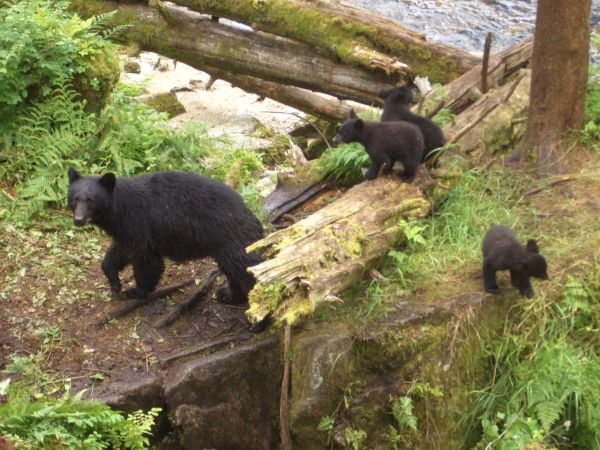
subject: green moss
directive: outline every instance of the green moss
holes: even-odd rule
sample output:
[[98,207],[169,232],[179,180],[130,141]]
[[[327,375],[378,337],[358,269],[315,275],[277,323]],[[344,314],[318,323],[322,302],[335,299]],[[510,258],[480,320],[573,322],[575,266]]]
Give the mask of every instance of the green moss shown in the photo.
[[159,112],[163,112],[167,113],[170,118],[175,116],[186,112],[184,107],[179,101],[174,93],[161,93],[155,95],[148,100],[146,104],[154,109]]
[[141,67],[139,63],[135,61],[126,61],[124,64],[123,68],[124,72],[128,73],[132,73],[139,74],[141,71]]
[[82,74],[74,78],[73,83],[74,89],[79,92],[86,101],[86,109],[89,111],[99,111],[107,104],[111,94],[118,81],[120,72],[118,58],[115,52],[110,51],[106,51],[98,55],[95,55],[90,62],[86,71]]

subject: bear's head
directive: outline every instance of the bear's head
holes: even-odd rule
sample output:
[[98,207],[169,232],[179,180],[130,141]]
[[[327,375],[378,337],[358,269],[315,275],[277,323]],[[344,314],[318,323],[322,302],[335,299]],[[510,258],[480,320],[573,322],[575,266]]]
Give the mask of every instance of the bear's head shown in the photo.
[[108,209],[110,204],[110,199],[116,183],[116,178],[114,174],[108,173],[100,177],[96,176],[82,176],[71,166],[68,170],[69,185],[68,194],[68,205],[73,213],[73,221],[76,226],[82,226],[91,222],[96,222],[101,219]]
[[360,140],[363,134],[364,125],[364,121],[362,119],[358,118],[354,110],[350,109],[348,113],[348,118],[342,125],[337,135],[334,137],[333,142],[334,146],[344,143],[356,142]]
[[528,256],[527,261],[525,262],[527,274],[536,278],[544,280],[548,280],[547,269],[547,264],[545,259],[539,252],[536,240],[530,239],[526,245]]
[[397,86],[391,89],[385,90],[380,90],[379,97],[385,100],[385,105],[393,105],[395,104],[410,105],[413,99],[413,89],[407,85],[403,85],[401,86]]

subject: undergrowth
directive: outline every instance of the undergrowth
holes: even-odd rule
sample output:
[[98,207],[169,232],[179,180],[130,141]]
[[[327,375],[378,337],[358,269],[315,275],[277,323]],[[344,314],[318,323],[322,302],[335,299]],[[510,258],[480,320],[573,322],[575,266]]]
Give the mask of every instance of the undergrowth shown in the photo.
[[6,162],[0,165],[0,175],[15,191],[17,199],[11,203],[6,197],[0,199],[0,216],[9,216],[12,222],[27,223],[31,217],[44,211],[47,206],[60,207],[64,202],[67,187],[66,172],[70,165],[83,172],[97,174],[112,171],[121,177],[163,170],[184,170],[206,175],[225,181],[234,188],[238,188],[258,214],[257,190],[252,188],[254,176],[263,166],[260,155],[241,149],[231,149],[226,139],[210,137],[207,126],[188,123],[179,129],[170,128],[166,114],[158,112],[134,99],[140,88],[127,85],[119,85],[106,108],[97,116],[86,113],[83,104],[76,100],[76,93],[68,87],[60,86],[46,99],[29,108],[27,114],[19,117],[14,146],[5,150]]
[[508,318],[502,338],[482,345],[491,362],[491,382],[488,387],[475,393],[474,408],[466,419],[472,430],[481,430],[481,437],[474,449],[488,449],[517,450],[525,448],[570,448],[592,450],[600,449],[600,305],[600,265],[595,265],[588,276],[582,278],[568,277],[563,290],[558,298],[539,296],[534,300],[519,304],[513,318]]
[[6,402],[0,408],[0,435],[9,441],[15,448],[27,450],[59,449],[68,450],[118,448],[140,450],[148,448],[152,428],[161,408],[152,408],[148,412],[138,411],[125,415],[112,409],[100,401],[82,400],[85,390],[72,396],[69,379],[59,379],[44,370],[46,361],[57,347],[61,346],[61,329],[55,326],[39,332],[44,339],[38,352],[28,356],[12,355],[12,361],[4,368],[3,373],[9,377],[0,382],[0,396],[6,396]]

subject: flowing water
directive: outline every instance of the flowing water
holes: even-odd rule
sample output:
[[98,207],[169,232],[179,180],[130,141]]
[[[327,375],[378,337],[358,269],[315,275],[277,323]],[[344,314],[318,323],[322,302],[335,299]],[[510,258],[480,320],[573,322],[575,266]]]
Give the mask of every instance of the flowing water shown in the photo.
[[[363,8],[381,14],[425,35],[430,41],[444,43],[468,51],[481,52],[487,32],[493,32],[493,51],[496,52],[513,44],[532,34],[535,22],[536,2],[531,0],[343,0],[347,4]],[[600,22],[600,0],[592,0],[591,22],[596,31]]]

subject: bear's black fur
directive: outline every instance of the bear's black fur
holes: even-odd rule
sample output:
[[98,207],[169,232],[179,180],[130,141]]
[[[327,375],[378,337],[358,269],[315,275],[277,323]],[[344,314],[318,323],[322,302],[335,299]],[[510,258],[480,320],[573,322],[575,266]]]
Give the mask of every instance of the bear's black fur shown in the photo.
[[[380,98],[385,99],[383,110],[381,117],[381,122],[396,121],[404,121],[409,122],[418,126],[423,134],[425,146],[421,162],[427,161],[435,157],[435,150],[444,146],[446,142],[446,140],[440,127],[431,120],[425,117],[412,113],[410,107],[413,97],[412,89],[408,86],[404,85],[402,86],[397,86],[389,90],[382,90],[379,94]],[[440,164],[434,159],[432,164],[435,168]]]
[[100,176],[81,176],[72,168],[68,169],[69,180],[68,203],[72,211],[75,225],[80,226],[90,223],[97,225],[112,237],[113,241],[102,262],[102,269],[108,280],[113,293],[118,294],[121,289],[119,273],[127,264],[132,263],[136,286],[124,292],[124,296],[131,298],[144,298],[155,289],[164,270],[163,258],[167,257],[177,261],[182,261],[211,256],[216,260],[220,269],[228,278],[230,290],[222,289],[216,294],[219,301],[229,303],[244,303],[256,280],[246,269],[260,262],[258,257],[246,253],[245,248],[263,236],[262,225],[247,207],[237,193],[221,182],[194,174],[182,172],[162,172],[130,178],[117,178],[111,173]]
[[546,262],[544,258],[539,252],[536,240],[529,240],[525,246],[520,243],[511,229],[502,225],[494,225],[487,232],[484,238],[482,249],[483,253],[483,272],[485,291],[498,294],[500,290],[496,282],[496,270],[509,270],[512,286],[519,289],[520,293],[528,298],[533,297],[534,293],[530,281],[531,276],[544,280],[548,279]]
[[403,181],[410,182],[414,179],[419,167],[424,146],[423,136],[418,127],[407,122],[386,122],[380,123],[363,121],[356,116],[354,110],[349,109],[348,118],[343,124],[333,141],[334,145],[342,143],[359,142],[363,145],[373,163],[364,176],[368,179],[376,179],[381,165],[385,163],[385,172],[390,174],[396,161],[401,161],[404,167],[404,171],[401,177]]

